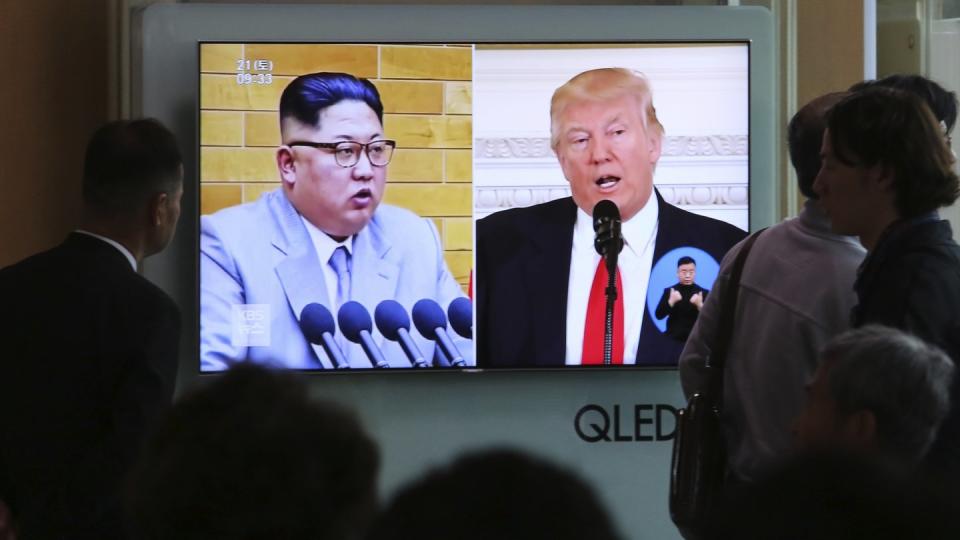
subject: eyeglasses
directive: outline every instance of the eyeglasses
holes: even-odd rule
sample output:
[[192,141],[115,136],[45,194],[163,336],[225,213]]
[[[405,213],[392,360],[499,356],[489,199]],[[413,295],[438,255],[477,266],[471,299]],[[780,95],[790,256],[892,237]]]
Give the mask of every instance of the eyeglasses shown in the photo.
[[393,140],[377,140],[365,144],[353,141],[331,142],[319,142],[299,141],[291,142],[287,146],[305,146],[315,148],[321,148],[332,149],[338,165],[345,168],[355,166],[359,161],[361,151],[365,152],[372,166],[385,167],[390,161],[397,142]]

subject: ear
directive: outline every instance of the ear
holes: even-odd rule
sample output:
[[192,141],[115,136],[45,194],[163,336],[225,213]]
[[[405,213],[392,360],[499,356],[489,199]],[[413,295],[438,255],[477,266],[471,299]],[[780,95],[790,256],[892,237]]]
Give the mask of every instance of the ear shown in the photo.
[[551,144],[550,148],[553,153],[557,158],[561,166],[563,166],[565,159],[565,154],[561,148],[561,144],[559,141],[555,144]]
[[843,431],[846,439],[858,448],[870,448],[876,446],[877,436],[877,420],[875,415],[871,410],[863,409],[849,415],[844,422]]
[[647,134],[649,151],[649,159],[651,164],[655,165],[658,161],[661,155],[662,134],[654,128],[651,128]]
[[877,187],[881,191],[887,191],[892,190],[894,174],[892,169],[880,163],[864,169],[864,173],[869,187]]
[[163,222],[166,216],[169,196],[166,192],[158,192],[151,197],[148,206],[148,217],[149,221],[152,226],[160,226]]
[[279,173],[282,181],[292,187],[296,180],[296,166],[292,148],[286,145],[281,145],[276,152],[276,160]]

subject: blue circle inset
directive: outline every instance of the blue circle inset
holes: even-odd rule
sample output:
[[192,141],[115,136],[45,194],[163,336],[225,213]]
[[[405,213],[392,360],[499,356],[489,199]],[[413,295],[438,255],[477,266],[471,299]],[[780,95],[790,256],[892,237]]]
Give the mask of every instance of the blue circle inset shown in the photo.
[[719,271],[719,264],[709,253],[694,247],[684,246],[669,251],[653,264],[647,291],[647,308],[650,318],[661,332],[666,332],[666,317],[658,320],[655,316],[656,309],[665,289],[674,285],[679,281],[677,274],[677,263],[680,258],[686,256],[693,258],[696,264],[696,274],[694,283],[705,289],[712,290],[715,281]]

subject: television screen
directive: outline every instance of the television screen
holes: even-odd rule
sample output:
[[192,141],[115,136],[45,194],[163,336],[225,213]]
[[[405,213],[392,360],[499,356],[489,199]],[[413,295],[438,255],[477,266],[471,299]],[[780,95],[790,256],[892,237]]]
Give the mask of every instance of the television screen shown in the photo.
[[[747,42],[485,44],[206,43],[200,43],[200,281],[200,371],[218,371],[244,361],[304,370],[383,368],[517,368],[579,366],[673,366],[728,248],[745,235],[748,224],[749,71]],[[610,199],[621,216],[597,220],[597,202]],[[616,284],[609,332],[605,332],[608,280]],[[616,252],[618,270],[612,281],[604,263]]]

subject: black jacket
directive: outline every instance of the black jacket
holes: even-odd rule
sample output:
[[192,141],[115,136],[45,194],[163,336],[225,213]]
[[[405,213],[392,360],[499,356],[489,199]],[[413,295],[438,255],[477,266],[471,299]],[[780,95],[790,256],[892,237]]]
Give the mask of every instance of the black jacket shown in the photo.
[[[690,285],[684,285],[678,282],[670,287],[665,288],[655,311],[656,319],[666,318],[666,334],[680,341],[685,343],[690,334],[699,314],[699,309],[690,302],[690,298],[697,293],[702,293],[702,300],[706,300],[710,290],[705,289],[694,283]],[[672,306],[668,305],[671,290],[675,290],[681,293],[681,300]]]
[[118,492],[122,478],[135,457],[145,429],[171,401],[175,382],[180,325],[177,306],[164,292],[134,271],[125,256],[112,246],[88,235],[73,233],[59,246],[0,271],[0,441],[0,497],[10,505],[21,527],[21,538],[115,538],[123,535]]
[[[853,311],[852,322],[857,327],[872,323],[881,324],[907,331],[946,350],[956,366],[960,367],[960,246],[953,240],[950,224],[931,215],[896,223],[885,231],[859,271],[855,287],[859,302]],[[927,460],[935,467],[960,479],[960,377],[955,377],[952,392],[952,409]]]

